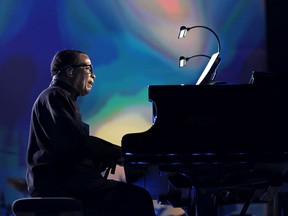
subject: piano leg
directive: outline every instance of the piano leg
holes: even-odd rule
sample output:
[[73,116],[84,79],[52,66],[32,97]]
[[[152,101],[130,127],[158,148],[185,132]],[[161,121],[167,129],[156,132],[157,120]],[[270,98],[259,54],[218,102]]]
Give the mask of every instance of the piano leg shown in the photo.
[[276,199],[277,204],[276,202],[277,212],[278,214],[276,215],[287,216],[288,216],[288,204],[287,206],[288,200],[288,183],[285,183],[277,195],[277,201]]
[[239,216],[245,216],[248,209],[252,201],[254,196],[255,190],[252,190],[250,194],[248,196],[247,200],[245,201]]
[[214,188],[196,188],[195,199],[195,206],[192,206],[192,210],[196,212],[193,216],[217,216],[218,214],[218,207],[215,202],[214,198],[215,190]]
[[125,168],[126,178],[127,182],[145,188],[151,195],[154,201],[155,200],[159,200],[159,197],[167,192],[167,190],[168,176],[164,175],[161,174],[161,173],[156,166],[134,166],[130,165],[132,166],[126,166]]

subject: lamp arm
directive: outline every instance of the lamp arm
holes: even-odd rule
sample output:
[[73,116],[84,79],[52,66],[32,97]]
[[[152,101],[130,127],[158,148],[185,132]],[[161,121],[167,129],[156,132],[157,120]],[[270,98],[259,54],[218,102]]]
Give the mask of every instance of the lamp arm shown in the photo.
[[203,54],[197,54],[199,55],[194,55],[190,57],[185,58],[188,60],[196,57],[206,57],[210,59],[211,57],[211,56]]
[[188,57],[180,56],[179,59],[179,66],[180,68],[186,65],[186,62],[191,59],[197,57],[205,57],[210,59],[211,57],[207,55],[203,54],[197,54],[199,55],[195,55]]
[[198,25],[200,26],[195,26],[187,28],[187,32],[188,31],[194,28],[204,28],[208,30],[213,33],[217,40],[218,44],[218,51],[220,54],[221,48],[221,46],[219,38],[217,35],[211,28],[204,26]]

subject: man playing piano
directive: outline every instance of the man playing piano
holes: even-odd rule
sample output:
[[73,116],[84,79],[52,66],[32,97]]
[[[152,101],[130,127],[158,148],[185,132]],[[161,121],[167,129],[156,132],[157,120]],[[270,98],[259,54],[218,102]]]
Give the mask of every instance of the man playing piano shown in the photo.
[[82,201],[87,210],[86,215],[102,215],[149,216],[155,215],[151,196],[145,189],[128,183],[113,180],[103,177],[101,173],[108,167],[114,164],[121,164],[122,153],[120,147],[97,137],[89,136],[89,126],[81,121],[81,115],[77,106],[77,97],[87,95],[91,90],[96,76],[93,72],[91,62],[87,54],[76,50],[63,50],[56,53],[51,63],[51,71],[52,81],[48,88],[41,93],[36,100],[32,108],[29,140],[27,154],[27,174],[26,178],[29,192],[32,197],[39,196],[43,197],[62,196],[78,198]]

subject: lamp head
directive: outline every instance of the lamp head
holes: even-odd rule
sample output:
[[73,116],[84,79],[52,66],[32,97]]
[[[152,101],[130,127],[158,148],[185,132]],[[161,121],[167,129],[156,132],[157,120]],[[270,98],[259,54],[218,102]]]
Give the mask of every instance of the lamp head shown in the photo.
[[178,37],[178,39],[182,38],[186,36],[188,30],[185,26],[181,26],[180,29]]
[[179,66],[180,68],[185,66],[187,62],[187,58],[183,57],[185,56],[180,56],[179,59]]

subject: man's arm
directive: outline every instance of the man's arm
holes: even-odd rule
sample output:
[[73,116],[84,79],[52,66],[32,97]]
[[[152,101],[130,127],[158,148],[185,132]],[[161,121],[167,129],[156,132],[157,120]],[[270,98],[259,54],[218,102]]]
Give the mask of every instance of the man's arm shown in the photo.
[[98,169],[102,171],[109,167],[113,169],[115,168],[116,164],[121,165],[123,165],[122,155],[122,151],[121,147],[111,143],[105,140],[98,137],[92,136],[90,136],[87,143],[86,144],[86,150],[87,156],[93,160],[95,165]]

